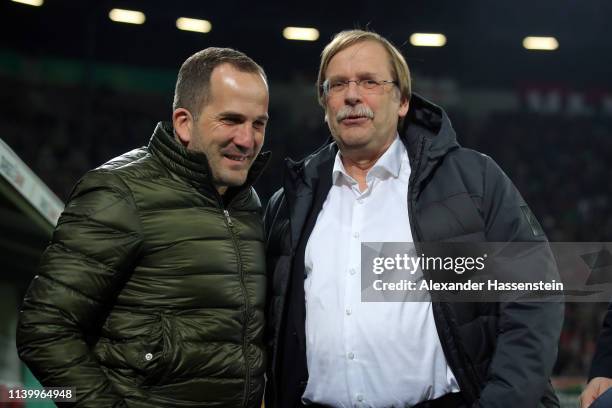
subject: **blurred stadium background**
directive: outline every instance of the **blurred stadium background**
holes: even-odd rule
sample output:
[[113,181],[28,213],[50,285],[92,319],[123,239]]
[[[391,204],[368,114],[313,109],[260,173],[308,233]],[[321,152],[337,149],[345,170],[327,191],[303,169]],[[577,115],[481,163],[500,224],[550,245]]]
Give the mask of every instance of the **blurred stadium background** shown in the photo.
[[[463,145],[491,155],[515,182],[552,241],[611,241],[612,233],[612,4],[609,0],[419,1],[260,2],[175,0],[171,2],[124,0],[81,1],[55,0],[0,0],[0,140],[0,213],[2,217],[0,243],[0,387],[35,384],[35,380],[17,358],[14,341],[18,307],[62,205],[74,184],[84,172],[127,150],[146,144],[157,121],[170,119],[173,88],[178,68],[186,57],[207,46],[226,46],[242,50],[262,65],[268,74],[271,91],[270,121],[264,149],[273,151],[273,162],[256,186],[264,203],[280,185],[283,159],[288,156],[298,160],[324,142],[329,134],[315,96],[314,84],[321,50],[336,32],[349,28],[370,28],[389,38],[402,50],[413,72],[414,90],[446,108]],[[586,376],[606,305],[568,303],[554,381],[566,406],[574,406]],[[437,33],[438,46],[418,46],[414,33]],[[290,40],[286,27],[303,27],[310,40]],[[132,23],[113,21],[122,17],[112,9],[139,11]],[[201,32],[180,30],[176,21],[181,17],[207,21],[180,21]],[[532,36],[547,37],[536,50],[524,38]]]

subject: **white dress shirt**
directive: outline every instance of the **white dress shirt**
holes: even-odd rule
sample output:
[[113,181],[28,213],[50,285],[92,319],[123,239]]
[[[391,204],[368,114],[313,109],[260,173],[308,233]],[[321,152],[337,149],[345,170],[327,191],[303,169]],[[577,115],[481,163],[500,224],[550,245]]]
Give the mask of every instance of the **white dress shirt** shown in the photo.
[[309,379],[302,398],[305,403],[311,402],[336,407],[405,407],[452,392],[459,391],[457,382],[446,361],[435,326],[431,302],[361,302],[360,249],[361,242],[412,242],[407,203],[410,169],[407,151],[397,136],[393,143],[369,171],[366,178],[367,188],[361,193],[357,181],[347,174],[341,160],[340,151],[336,156],[332,175],[333,183],[319,214],[305,250],[306,350]]

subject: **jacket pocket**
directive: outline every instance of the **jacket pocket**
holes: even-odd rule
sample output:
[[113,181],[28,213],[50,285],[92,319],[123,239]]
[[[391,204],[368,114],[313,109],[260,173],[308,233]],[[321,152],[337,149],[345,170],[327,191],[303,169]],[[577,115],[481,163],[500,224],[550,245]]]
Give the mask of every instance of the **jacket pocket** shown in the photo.
[[173,337],[172,320],[163,312],[159,314],[158,321],[151,336],[156,340],[154,342],[145,340],[141,351],[138,360],[143,366],[144,379],[140,385],[144,386],[163,384],[168,372],[172,369],[170,362],[172,357],[172,335]]
[[100,337],[93,348],[93,352],[99,362],[104,368],[112,373],[112,377],[131,386],[139,386],[145,384],[154,384],[163,379],[164,374],[168,367],[168,361],[170,357],[172,328],[170,324],[171,320],[161,314],[144,314],[133,317],[129,321],[123,320],[120,326]]
[[95,347],[94,352],[102,365],[139,386],[151,383],[156,383],[166,369],[170,343],[170,331],[168,319],[161,315],[149,315],[138,322],[139,334],[132,337],[111,339],[102,337]]

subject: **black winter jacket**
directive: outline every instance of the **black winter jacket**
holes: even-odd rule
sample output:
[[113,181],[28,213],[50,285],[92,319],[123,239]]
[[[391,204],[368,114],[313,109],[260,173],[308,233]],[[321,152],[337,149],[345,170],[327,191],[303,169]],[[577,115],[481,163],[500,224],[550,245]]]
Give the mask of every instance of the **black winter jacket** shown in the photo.
[[[411,168],[408,202],[410,224],[415,242],[460,241],[485,242],[513,242],[546,241],[546,237],[514,185],[490,157],[460,146],[447,116],[443,110],[415,94],[411,100],[409,115],[400,136],[408,151]],[[445,356],[468,403],[475,407],[556,407],[559,403],[548,380],[557,354],[557,345],[562,324],[563,306],[559,303],[453,303],[433,302],[434,318]],[[300,162],[287,161],[284,187],[273,196],[266,210],[265,221],[269,287],[268,330],[270,357],[269,376],[271,380],[266,389],[267,408],[286,408],[298,406],[308,379],[305,350],[304,263],[304,249],[323,203],[331,187],[333,162],[337,151],[336,143],[330,143]]]
[[159,124],[148,146],[127,153],[86,174],[74,189],[42,259],[39,275],[33,280],[25,298],[19,320],[17,344],[20,355],[43,385],[50,387],[76,387],[77,407],[190,407],[259,408],[263,394],[265,363],[264,341],[265,270],[263,232],[259,199],[250,186],[266,162],[265,153],[254,163],[245,186],[227,189],[225,204],[212,185],[207,161],[203,154],[189,151],[175,141],[171,124]]

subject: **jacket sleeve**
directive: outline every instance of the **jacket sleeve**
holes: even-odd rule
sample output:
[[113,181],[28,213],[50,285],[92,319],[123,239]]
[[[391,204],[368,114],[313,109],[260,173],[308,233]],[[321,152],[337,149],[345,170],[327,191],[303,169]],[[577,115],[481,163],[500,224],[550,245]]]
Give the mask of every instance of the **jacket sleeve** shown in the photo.
[[275,275],[276,265],[279,255],[278,247],[280,238],[278,232],[274,232],[273,229],[278,230],[278,225],[280,218],[280,212],[283,205],[284,197],[284,191],[281,187],[270,199],[266,207],[264,218],[264,222],[267,270],[266,329],[266,345],[268,352],[268,359],[266,371],[267,379],[264,398],[265,406],[269,408],[275,408],[279,406],[277,399],[277,385],[278,379],[273,375],[275,370],[273,366],[276,362],[277,356],[276,331],[280,324],[280,320],[281,312],[276,303],[277,295],[274,281],[281,277]]
[[75,387],[78,407],[121,407],[126,406],[120,394],[114,389],[97,360],[87,339],[96,337],[128,274],[138,253],[141,240],[140,222],[130,191],[117,175],[101,171],[91,171],[77,184],[59,220],[50,243],[42,256],[39,273],[33,280],[26,294],[20,313],[17,334],[17,348],[21,357],[44,387]]
[[598,340],[595,355],[591,367],[589,375],[589,381],[596,377],[603,377],[612,378],[612,303],[610,303]]
[[[544,396],[550,397],[551,390],[549,380],[557,355],[558,343],[563,320],[563,302],[527,302],[513,301],[500,303],[497,344],[484,386],[479,399],[474,405],[478,407],[512,408],[519,407],[537,407]],[[542,262],[531,265],[550,269],[553,274],[557,273],[554,261],[544,232],[515,187],[506,175],[490,158],[486,157],[483,205],[483,214],[485,218],[487,241],[494,242],[540,242],[539,248],[543,248],[543,253],[539,258]],[[537,273],[546,273],[538,269]]]

